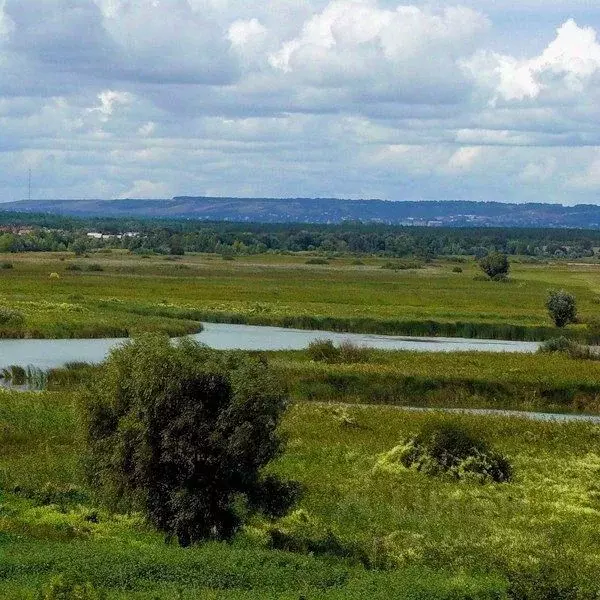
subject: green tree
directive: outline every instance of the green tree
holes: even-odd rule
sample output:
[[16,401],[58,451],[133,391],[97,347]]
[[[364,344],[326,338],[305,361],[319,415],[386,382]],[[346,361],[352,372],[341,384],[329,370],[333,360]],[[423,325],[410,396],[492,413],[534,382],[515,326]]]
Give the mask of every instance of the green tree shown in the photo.
[[219,353],[186,339],[174,347],[166,336],[147,334],[112,351],[100,375],[82,394],[87,440],[86,472],[89,483],[112,509],[141,510],[152,524],[185,546],[206,539],[229,539],[236,532],[244,515],[260,512],[273,517],[285,514],[298,495],[298,485],[264,474],[264,467],[284,449],[276,429],[287,404],[281,383],[272,373],[265,362],[240,353]]
[[577,315],[576,300],[573,295],[563,290],[551,291],[547,297],[546,304],[549,314],[557,327],[563,327],[570,323],[576,322]]
[[86,238],[78,237],[71,243],[70,248],[77,256],[81,256],[86,252],[88,248],[88,244]]
[[510,264],[506,255],[498,252],[491,252],[479,261],[479,265],[486,275],[493,279],[500,279],[506,277],[510,268]]

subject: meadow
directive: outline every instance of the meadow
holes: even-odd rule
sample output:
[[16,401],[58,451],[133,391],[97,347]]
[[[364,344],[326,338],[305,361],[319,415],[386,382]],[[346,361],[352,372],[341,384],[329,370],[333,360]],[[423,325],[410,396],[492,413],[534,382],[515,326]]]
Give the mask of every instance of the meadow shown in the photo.
[[596,340],[600,334],[595,321],[600,295],[600,264],[556,262],[546,263],[513,260],[510,279],[505,282],[485,281],[474,261],[460,263],[461,272],[454,272],[457,262],[437,259],[429,263],[404,265],[379,258],[333,257],[314,265],[306,254],[241,256],[229,261],[218,255],[190,254],[180,257],[131,254],[125,251],[103,251],[77,258],[71,253],[29,253],[1,255],[0,262],[12,267],[0,269],[0,303],[22,317],[15,320],[0,314],[0,337],[90,337],[127,336],[139,331],[157,330],[176,335],[198,331],[202,320],[385,334],[432,335],[532,340],[545,339],[558,335],[543,306],[549,289],[565,288],[577,297],[581,323],[567,328],[567,335]]
[[[453,599],[593,599],[598,595],[600,483],[600,427],[586,424],[541,423],[524,419],[408,413],[391,407],[293,404],[282,425],[289,441],[286,452],[273,466],[274,471],[301,481],[306,492],[295,512],[275,522],[256,518],[229,544],[215,542],[183,550],[146,527],[138,515],[110,514],[96,506],[82,479],[79,461],[78,419],[72,392],[20,393],[0,390],[0,597],[14,599],[35,598],[39,589],[55,576],[77,576],[105,592],[108,598],[260,598],[317,599],[360,598]],[[457,421],[479,432],[511,461],[515,475],[510,483],[488,484],[431,476],[401,467],[386,468],[381,456],[433,419]]]
[[[44,392],[22,392],[0,389],[0,597],[21,600],[39,598],[39,591],[56,577],[86,581],[109,598],[348,600],[397,598],[408,600],[590,600],[600,598],[600,426],[587,423],[537,422],[524,418],[404,411],[402,405],[433,407],[474,407],[600,413],[600,361],[570,358],[563,353],[527,354],[385,352],[348,347],[336,360],[318,360],[308,351],[265,353],[266,359],[287,383],[292,401],[282,425],[288,448],[271,467],[275,473],[299,481],[305,493],[292,514],[277,520],[254,517],[230,543],[211,542],[184,550],[151,529],[138,514],[113,514],[100,507],[83,480],[82,440],[76,388],[99,367],[82,365],[50,372]],[[385,333],[439,334],[538,340],[558,335],[543,307],[548,289],[564,288],[576,295],[582,322],[566,329],[569,336],[596,340],[595,314],[600,300],[600,264],[556,262],[549,263],[513,262],[509,282],[483,281],[475,263],[440,260],[407,266],[377,258],[332,257],[321,260],[309,255],[261,255],[225,260],[219,255],[143,256],[113,250],[75,258],[72,253],[1,255],[0,260],[13,266],[0,269],[0,335],[7,337],[82,337],[125,336],[149,330],[176,335],[197,331],[205,320]],[[514,477],[506,484],[428,475],[389,461],[389,453],[430,423],[457,423],[475,432],[511,462]]]

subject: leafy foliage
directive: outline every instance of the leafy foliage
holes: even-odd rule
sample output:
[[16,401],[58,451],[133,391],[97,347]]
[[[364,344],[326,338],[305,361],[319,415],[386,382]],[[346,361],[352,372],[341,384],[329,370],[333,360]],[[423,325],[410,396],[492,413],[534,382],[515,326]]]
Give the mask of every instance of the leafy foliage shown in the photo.
[[383,463],[397,461],[407,468],[412,468],[430,475],[449,474],[458,479],[474,479],[481,482],[508,482],[512,476],[512,468],[507,458],[489,448],[485,442],[463,426],[449,421],[432,422],[426,424],[417,435],[412,438],[405,444],[397,447],[383,457]]
[[573,295],[563,290],[550,292],[546,301],[546,306],[551,317],[557,327],[563,327],[570,323],[576,322],[577,316],[576,300]]
[[25,319],[23,313],[15,309],[0,306],[0,325],[4,325],[16,327],[20,327],[24,325]]
[[510,268],[510,264],[506,255],[499,252],[490,252],[478,262],[481,268],[488,277],[492,279],[498,279],[505,278],[508,274]]
[[74,578],[61,575],[54,578],[46,585],[41,589],[38,595],[38,600],[104,600],[107,596],[102,592],[98,591],[90,582],[79,582]]
[[270,516],[280,516],[293,503],[299,491],[294,485],[263,474],[264,467],[282,451],[283,444],[276,430],[287,403],[281,384],[265,363],[241,354],[221,354],[186,339],[174,348],[166,337],[147,334],[111,352],[102,373],[83,393],[87,439],[87,479],[105,502],[113,508],[142,510],[153,525],[187,545],[209,538],[230,539],[241,524],[241,511],[236,508],[243,499],[247,513],[260,511]]

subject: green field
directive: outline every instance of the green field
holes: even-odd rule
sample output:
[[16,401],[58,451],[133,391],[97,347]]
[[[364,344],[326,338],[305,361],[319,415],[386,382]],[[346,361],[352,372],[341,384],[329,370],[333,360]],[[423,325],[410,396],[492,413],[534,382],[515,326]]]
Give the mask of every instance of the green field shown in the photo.
[[[292,407],[282,425],[289,439],[287,452],[274,464],[275,471],[303,482],[306,492],[297,511],[275,523],[255,519],[229,544],[212,543],[185,550],[166,543],[135,515],[111,515],[95,506],[83,484],[78,461],[77,419],[72,394],[66,392],[20,393],[0,391],[0,597],[30,599],[53,575],[74,573],[108,592],[108,598],[354,598],[436,598],[457,599],[546,598],[593,599],[599,592],[597,573],[600,566],[600,480],[600,427],[583,424],[542,423],[512,418],[459,417],[461,422],[481,431],[486,439],[510,458],[515,470],[512,483],[482,485],[426,475],[408,469],[386,470],[377,467],[382,454],[416,431],[432,415],[407,413],[386,407],[329,407],[300,403]],[[273,539],[286,539],[287,549],[274,547]],[[275,538],[269,533],[275,529],[286,535]]]
[[[141,330],[159,330],[177,335],[198,330],[200,320],[265,324],[345,331],[424,335],[451,335],[515,339],[544,339],[557,335],[543,305],[549,289],[564,288],[576,295],[583,324],[594,320],[600,296],[600,265],[559,262],[528,264],[513,262],[510,281],[504,283],[481,280],[476,263],[461,263],[462,273],[451,272],[456,263],[438,260],[417,269],[395,270],[381,268],[388,260],[364,258],[359,266],[350,258],[337,258],[324,265],[306,264],[307,255],[268,255],[241,257],[229,262],[215,255],[187,255],[178,260],[161,256],[142,256],[116,251],[75,259],[71,253],[12,254],[0,256],[0,262],[10,262],[14,267],[0,270],[0,297],[3,305],[21,312],[25,318],[24,326],[0,325],[0,335],[7,337],[95,337],[128,335]],[[582,324],[569,327],[569,334],[598,337],[595,329]]]

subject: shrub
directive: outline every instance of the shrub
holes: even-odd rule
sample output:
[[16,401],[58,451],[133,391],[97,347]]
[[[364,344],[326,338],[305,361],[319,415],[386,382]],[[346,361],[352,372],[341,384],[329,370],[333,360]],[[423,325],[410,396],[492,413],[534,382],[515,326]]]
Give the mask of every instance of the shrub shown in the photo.
[[18,365],[10,365],[10,366],[3,368],[0,374],[0,378],[4,379],[10,382],[15,385],[24,385],[27,380],[27,371],[22,366]]
[[329,264],[329,260],[328,260],[324,258],[314,257],[316,258],[311,258],[305,261],[305,264],[310,265],[325,265]]
[[263,468],[282,451],[283,444],[276,431],[287,402],[280,382],[273,375],[265,362],[241,353],[219,353],[186,339],[174,347],[166,336],[147,334],[112,351],[99,374],[82,393],[87,442],[86,473],[88,481],[101,499],[112,509],[141,510],[153,525],[185,546],[208,538],[229,539],[239,529],[242,514],[248,515],[259,511],[271,517],[283,514],[295,498],[289,484],[263,475]]
[[316,340],[310,343],[306,351],[311,360],[319,362],[335,362],[339,357],[340,351],[331,340]]
[[548,339],[540,345],[538,353],[544,353],[567,352],[571,350],[575,344],[573,341],[563,336],[555,338]]
[[18,310],[0,306],[0,325],[19,327],[23,326],[25,322],[25,318],[22,312],[18,311]]
[[479,266],[490,279],[497,280],[504,279],[508,274],[510,268],[510,264],[506,255],[498,252],[491,252],[479,261]]
[[78,582],[75,578],[61,575],[54,578],[38,592],[37,600],[103,600],[107,597],[103,592],[99,591],[89,582]]
[[60,278],[59,274],[55,272],[51,272],[49,275],[50,279],[58,279]]
[[82,269],[80,265],[73,263],[71,263],[66,265],[65,270],[70,271],[81,271]]
[[463,271],[464,270],[460,267],[456,266],[452,268],[452,272],[455,273],[462,273]]
[[490,449],[484,441],[458,423],[433,421],[425,425],[418,434],[402,445],[396,447],[382,457],[379,462],[379,466],[385,468],[399,464],[406,468],[411,468],[429,475],[448,474],[457,479],[471,479],[482,483],[489,482],[508,482],[512,476],[512,468],[506,457]]
[[562,352],[567,354],[571,359],[600,360],[600,352],[597,348],[577,343],[563,336],[557,338],[553,338],[541,344],[538,353],[551,353]]
[[576,322],[576,301],[573,295],[563,290],[551,291],[547,297],[546,304],[549,314],[556,326],[561,328],[570,323]]
[[370,352],[369,348],[358,345],[349,340],[345,340],[339,344],[339,362],[344,363],[356,363],[367,362],[370,357]]
[[354,363],[367,362],[370,357],[370,351],[368,348],[359,346],[349,340],[345,340],[337,346],[330,340],[319,339],[311,342],[307,348],[307,352],[311,360],[318,362],[335,363]]
[[235,259],[233,255],[229,254],[224,254],[221,256],[222,260],[229,261],[234,261]]
[[96,272],[100,272],[104,270],[102,266],[100,264],[96,263],[92,263],[88,265],[86,269],[88,271]]
[[2,262],[0,266],[1,266],[1,268],[6,270],[13,269],[14,266],[12,262]]
[[351,265],[356,266],[362,266],[365,264],[362,260],[358,259],[356,259],[351,262]]
[[413,261],[396,261],[394,262],[388,261],[381,266],[382,269],[398,270],[402,270],[419,269],[423,268],[423,264],[419,262]]

